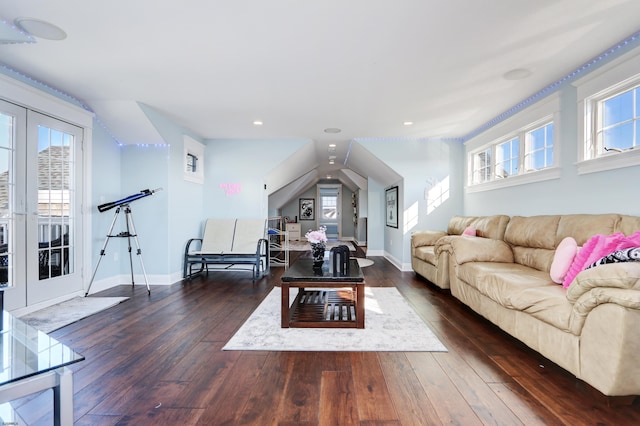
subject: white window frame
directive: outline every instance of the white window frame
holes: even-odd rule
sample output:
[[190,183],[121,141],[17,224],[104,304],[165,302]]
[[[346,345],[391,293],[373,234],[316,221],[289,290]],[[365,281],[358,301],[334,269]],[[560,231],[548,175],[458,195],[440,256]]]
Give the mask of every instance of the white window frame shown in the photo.
[[579,175],[640,165],[640,149],[631,149],[620,152],[611,151],[603,154],[597,152],[597,141],[595,140],[597,103],[602,100],[626,91],[640,84],[640,75],[638,71],[640,67],[640,52],[635,50],[605,65],[581,79],[572,84],[577,88],[578,106],[578,155],[577,170]]
[[[466,142],[465,143],[467,165],[466,169],[467,175],[465,179],[466,185],[464,190],[468,193],[478,192],[560,178],[559,164],[560,142],[560,93],[554,93]],[[518,174],[503,178],[493,177],[491,181],[480,183],[473,183],[473,162],[475,154],[492,149],[492,167],[495,167],[495,148],[502,143],[509,141],[519,136],[519,149]],[[526,136],[530,131],[534,130],[553,122],[553,165],[539,170],[524,171],[525,159],[525,144]]]
[[[184,180],[200,184],[204,184],[204,159],[205,145],[186,135],[184,135],[183,166],[184,176]],[[196,165],[195,170],[191,167],[190,161],[193,161]]]

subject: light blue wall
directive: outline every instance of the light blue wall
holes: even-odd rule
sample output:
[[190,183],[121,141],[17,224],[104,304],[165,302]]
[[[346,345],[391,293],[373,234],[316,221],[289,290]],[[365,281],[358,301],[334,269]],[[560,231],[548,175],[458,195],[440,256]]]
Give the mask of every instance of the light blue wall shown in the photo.
[[378,255],[384,254],[385,244],[385,208],[384,187],[374,180],[368,177],[368,201],[367,205],[368,215],[367,225],[368,229],[367,242],[367,254],[374,253]]
[[465,194],[464,199],[464,215],[485,215],[498,214],[530,216],[543,214],[600,213],[620,213],[634,215],[640,215],[638,180],[640,176],[640,165],[601,172],[578,175],[576,165],[579,146],[577,122],[578,112],[577,93],[573,86],[569,85],[561,90],[560,133],[560,140],[556,141],[561,149],[559,155],[561,174],[560,178],[542,182],[516,186],[488,191]]
[[[308,140],[206,140],[205,167],[204,217],[219,218],[268,218],[268,194],[265,188],[265,178],[271,171],[279,166],[281,162],[308,142]],[[238,189],[228,194],[225,187]]]
[[[157,249],[164,250],[167,254],[163,260],[164,264],[155,264],[150,274],[173,274],[172,280],[176,280],[181,277],[181,273],[184,249],[188,239],[200,237],[203,223],[204,199],[207,186],[189,181],[184,179],[184,136],[188,135],[198,142],[202,140],[189,130],[174,123],[159,112],[148,106],[141,103],[141,107],[162,138],[162,142],[169,145],[164,150],[164,157],[158,156],[151,163],[146,163],[147,169],[154,168],[158,175],[156,184],[164,189],[156,195],[163,201],[163,213],[154,219],[157,227],[165,229],[167,238]],[[147,261],[145,254],[145,266]]]
[[[456,141],[430,140],[367,140],[360,143],[402,177],[402,181],[390,183],[380,190],[378,196],[382,201],[382,222],[384,239],[383,250],[398,267],[406,267],[410,262],[410,236],[413,231],[424,229],[446,229],[449,220],[452,215],[461,214],[463,207],[462,201],[463,151],[463,143]],[[397,185],[399,189],[399,225],[398,229],[385,226],[384,207],[385,189]],[[444,202],[432,211],[428,212],[425,193],[434,182],[442,182],[448,180],[449,195]],[[371,200],[373,189],[369,186],[369,241],[375,221],[371,219],[372,212],[371,206],[376,204],[377,200]]]
[[[91,220],[91,244],[89,248],[92,262],[90,266],[92,274],[100,257],[100,251],[104,243],[114,215],[113,211],[99,213],[97,207],[102,204],[123,198],[121,188],[121,178],[120,147],[98,122],[94,119],[92,139],[92,156],[90,166],[86,168],[90,170],[92,187],[91,192],[92,196],[90,208]],[[120,274],[121,262],[114,258],[114,251],[121,251],[119,244],[114,247],[108,246],[108,254],[103,257],[100,267],[96,272],[96,280]]]
[[[146,271],[148,274],[161,275],[170,273],[170,255],[172,248],[169,244],[169,211],[168,202],[170,195],[165,191],[159,191],[152,196],[148,196],[132,202],[130,206]],[[126,145],[121,148],[122,188],[122,196],[128,196],[146,189],[166,188],[168,184],[168,160],[169,146],[159,144],[146,146]],[[122,273],[126,274],[130,273],[128,253],[125,249],[126,238],[121,240],[123,268]],[[136,247],[133,240],[132,245],[134,253],[133,259],[134,273],[138,274],[142,273],[136,253]],[[125,223],[123,214],[121,220],[120,230],[124,230]]]
[[342,188],[342,214],[341,221],[342,233],[342,237],[346,239],[351,238],[355,239],[356,235],[354,223],[354,218],[353,193],[349,188],[343,185]]

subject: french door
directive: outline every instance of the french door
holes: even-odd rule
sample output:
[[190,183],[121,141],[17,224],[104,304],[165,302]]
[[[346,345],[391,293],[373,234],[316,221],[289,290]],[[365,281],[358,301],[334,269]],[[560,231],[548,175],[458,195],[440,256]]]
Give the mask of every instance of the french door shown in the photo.
[[82,177],[82,128],[4,101],[0,101],[0,285],[9,286],[5,291],[5,308],[10,310],[36,304],[82,290],[81,262],[82,242],[81,209]]

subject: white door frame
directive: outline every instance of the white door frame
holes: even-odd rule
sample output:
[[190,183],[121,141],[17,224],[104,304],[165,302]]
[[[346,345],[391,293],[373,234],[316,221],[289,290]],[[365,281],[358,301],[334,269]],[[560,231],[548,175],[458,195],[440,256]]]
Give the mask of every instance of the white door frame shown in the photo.
[[[82,244],[86,249],[76,255],[77,262],[76,267],[78,271],[82,276],[83,287],[88,286],[86,270],[91,270],[91,218],[89,201],[91,200],[91,176],[90,169],[93,123],[94,114],[80,106],[58,97],[45,92],[35,87],[14,79],[7,75],[0,73],[0,99],[24,108],[40,112],[52,117],[75,125],[82,128],[84,133],[84,141],[82,155],[84,187],[79,201],[82,214],[78,226],[82,226]],[[22,288],[8,288],[5,292],[5,310],[13,310],[26,307],[26,283]],[[26,205],[24,209],[26,214]]]

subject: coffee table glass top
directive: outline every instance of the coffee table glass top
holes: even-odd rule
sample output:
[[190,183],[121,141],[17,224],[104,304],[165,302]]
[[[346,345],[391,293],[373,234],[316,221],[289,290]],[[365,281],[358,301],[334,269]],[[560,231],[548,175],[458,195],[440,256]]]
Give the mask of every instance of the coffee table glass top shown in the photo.
[[349,275],[334,275],[329,261],[325,260],[322,266],[321,271],[315,272],[313,268],[313,259],[298,259],[285,271],[281,277],[282,282],[293,282],[298,281],[315,282],[313,281],[322,282],[336,281],[339,282],[360,282],[364,281],[364,277],[356,259],[350,259]]
[[3,328],[0,332],[0,385],[14,382],[84,360],[85,358],[57,340],[25,323],[7,312],[3,312]]

